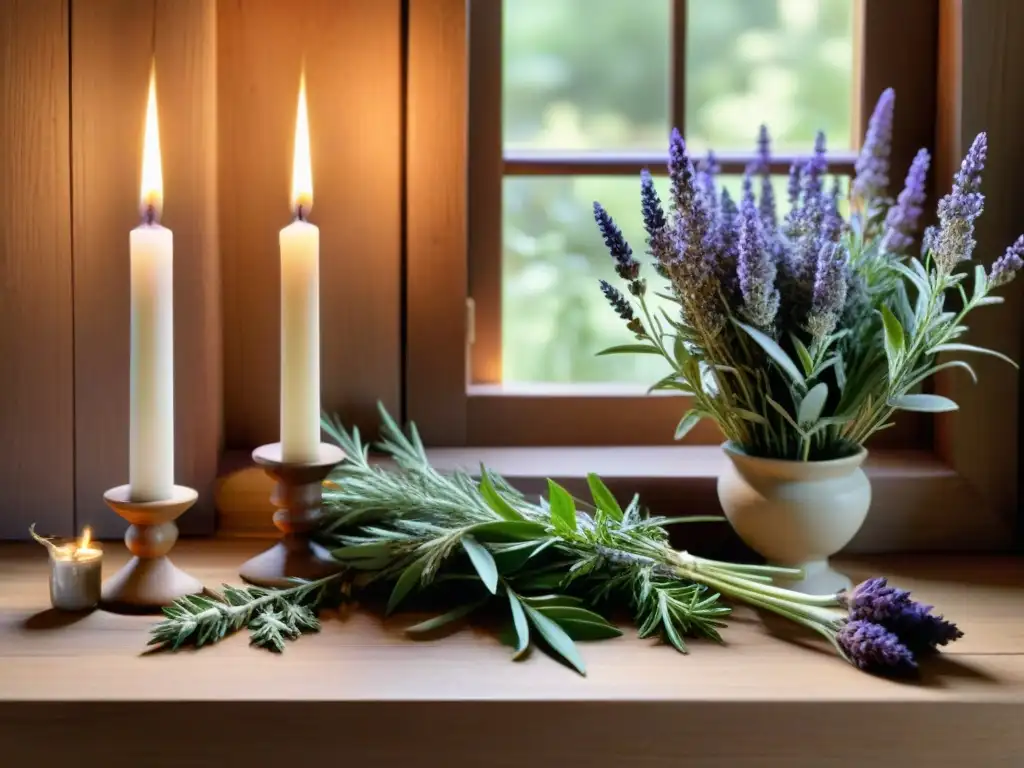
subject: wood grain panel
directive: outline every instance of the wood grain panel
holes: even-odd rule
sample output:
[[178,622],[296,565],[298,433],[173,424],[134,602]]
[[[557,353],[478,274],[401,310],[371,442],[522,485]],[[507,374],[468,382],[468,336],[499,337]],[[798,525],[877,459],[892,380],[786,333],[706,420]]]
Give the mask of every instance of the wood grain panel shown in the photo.
[[[1024,4],[1011,0],[947,1],[941,2],[938,161],[940,192],[948,190],[952,176],[977,133],[988,132],[988,155],[984,177],[985,210],[978,222],[974,262],[989,264],[1024,231],[1024,189],[1019,182],[1024,175],[1024,148],[1018,132],[1024,113]],[[992,548],[1010,547],[1019,507],[1018,493],[1019,457],[1019,375],[1011,366],[989,356],[973,356],[970,361],[980,380],[978,387],[958,376],[941,377],[936,389],[960,403],[961,410],[938,420],[937,436],[940,453],[976,490],[981,502],[962,523],[986,534]],[[1019,360],[1024,353],[1022,318],[1024,314],[1024,280],[1019,279],[998,292],[1006,298],[1005,305],[978,310],[969,316],[967,342],[999,350]]]
[[75,312],[76,497],[78,522],[93,524],[101,536],[119,536],[125,525],[102,501],[103,490],[127,481],[129,366],[129,230],[138,224],[139,179],[146,92],[154,41],[165,188],[163,223],[175,233],[175,364],[176,480],[200,491],[200,502],[178,522],[184,533],[213,532],[212,492],[221,440],[220,334],[217,237],[215,8],[204,0],[188,0],[137,2],[133,0],[75,0],[72,4],[72,149]]
[[9,0],[0,4],[0,283],[0,358],[3,362],[0,384],[0,432],[3,442],[0,481],[4,500],[0,509],[0,538],[27,536],[27,528],[34,520],[41,530],[68,535],[73,530],[73,423],[70,198],[68,111],[68,8],[63,0]]
[[406,220],[407,286],[406,415],[416,422],[425,441],[435,445],[462,445],[466,436],[466,392],[468,356],[466,347],[467,237],[468,55],[465,0],[409,0],[409,33],[407,75]]
[[321,229],[321,388],[323,407],[374,431],[377,399],[398,413],[400,377],[401,119],[400,3],[396,0],[304,0],[288,3],[271,0],[224,0],[218,4],[220,186],[223,281],[226,436],[229,446],[250,449],[279,435],[279,230],[291,220],[289,200],[296,103],[300,73],[305,60],[310,123],[314,197],[311,219]]

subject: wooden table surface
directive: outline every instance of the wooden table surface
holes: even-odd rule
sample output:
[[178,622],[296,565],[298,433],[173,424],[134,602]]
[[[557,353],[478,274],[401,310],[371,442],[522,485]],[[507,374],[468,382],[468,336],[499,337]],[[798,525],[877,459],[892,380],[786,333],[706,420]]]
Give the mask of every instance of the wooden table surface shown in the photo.
[[[859,559],[842,563],[854,578],[885,574],[958,622],[966,636],[941,655],[924,661],[920,680],[911,684],[875,678],[849,667],[818,641],[740,607],[731,618],[724,646],[694,640],[688,657],[634,636],[580,645],[589,671],[583,678],[538,651],[520,663],[489,633],[469,626],[439,640],[411,641],[401,631],[415,618],[399,615],[387,620],[360,610],[326,617],[322,633],[298,639],[280,656],[250,647],[242,635],[196,652],[144,654],[148,629],[155,618],[95,612],[76,617],[48,610],[47,561],[41,546],[0,544],[0,734],[28,751],[53,747],[27,734],[51,734],[93,743],[93,751],[141,749],[149,765],[178,764],[142,735],[151,726],[155,741],[169,726],[204,728],[199,741],[215,749],[229,749],[242,729],[245,744],[267,758],[287,740],[345,734],[351,753],[372,764],[415,758],[425,765],[475,764],[486,749],[488,764],[563,763],[673,765],[685,747],[691,765],[832,765],[855,747],[858,761],[896,756],[943,765],[968,754],[971,765],[1024,765],[1024,560],[992,557],[923,557]],[[180,541],[174,560],[211,586],[237,581],[235,567],[267,544],[258,540]],[[122,546],[107,543],[105,573],[110,574],[126,557]],[[104,736],[132,733],[115,748]],[[254,724],[258,719],[274,725],[265,731]]]

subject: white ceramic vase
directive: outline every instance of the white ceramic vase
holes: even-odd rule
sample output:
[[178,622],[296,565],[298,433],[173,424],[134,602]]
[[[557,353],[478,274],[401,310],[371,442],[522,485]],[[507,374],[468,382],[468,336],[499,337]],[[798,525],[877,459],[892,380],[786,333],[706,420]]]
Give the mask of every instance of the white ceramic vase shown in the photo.
[[746,544],[766,558],[770,564],[802,568],[803,578],[779,584],[805,593],[829,594],[851,586],[850,579],[830,567],[828,558],[843,548],[855,535],[865,520],[871,501],[871,485],[861,467],[868,453],[863,447],[852,456],[834,460],[811,462],[760,458],[748,455],[732,442],[727,442],[722,447],[730,462],[718,480],[717,491],[723,511],[737,533]]

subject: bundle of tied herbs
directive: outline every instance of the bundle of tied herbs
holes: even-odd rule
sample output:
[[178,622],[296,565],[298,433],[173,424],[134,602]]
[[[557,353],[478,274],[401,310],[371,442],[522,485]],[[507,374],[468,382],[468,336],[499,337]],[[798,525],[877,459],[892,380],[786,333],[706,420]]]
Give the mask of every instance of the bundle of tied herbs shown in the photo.
[[[637,340],[600,353],[654,354],[666,359],[670,372],[651,389],[677,391],[693,396],[693,407],[681,418],[675,436],[680,440],[703,418],[713,419],[733,446],[754,457],[824,461],[854,454],[873,433],[889,427],[895,410],[938,412],[956,410],[957,404],[944,396],[919,392],[923,382],[936,372],[956,366],[977,380],[968,362],[939,354],[984,353],[1013,362],[998,352],[961,342],[969,311],[1003,301],[990,293],[1013,279],[1024,263],[1024,236],[987,269],[976,264],[970,293],[964,288],[975,244],[974,225],[984,206],[980,188],[987,147],[985,133],[978,134],[954,179],[952,190],[937,204],[938,223],[924,233],[921,258],[909,254],[923,211],[929,154],[920,149],[896,201],[887,197],[895,96],[884,91],[871,117],[849,196],[850,220],[842,219],[838,176],[826,192],[825,135],[818,133],[812,158],[791,167],[788,188],[790,211],[779,221],[770,174],[768,129],[760,127],[758,161],[746,169],[739,207],[724,187],[719,191],[713,154],[696,170],[678,131],[672,133],[669,151],[670,210],[667,216],[649,173],[641,175],[641,201],[647,249],[657,273],[669,283],[665,292],[651,291],[629,244],[604,207],[594,203],[595,219],[629,295],[601,280],[602,292]],[[652,292],[665,303],[654,312]]]
[[527,652],[535,640],[582,673],[585,667],[574,641],[610,638],[622,634],[604,615],[625,608],[632,612],[642,637],[657,636],[686,653],[685,637],[703,637],[718,641],[730,609],[723,601],[740,602],[781,616],[826,637],[843,658],[864,670],[896,675],[916,669],[916,658],[962,636],[957,627],[882,579],[873,579],[835,595],[806,595],[773,586],[772,577],[795,575],[790,569],[711,561],[671,547],[666,525],[709,519],[648,517],[635,497],[624,509],[596,474],[588,476],[591,503],[576,499],[551,480],[547,497],[531,501],[486,467],[481,467],[478,481],[465,472],[441,473],[432,468],[413,424],[405,434],[382,408],[382,450],[397,463],[394,470],[372,463],[357,430],[347,431],[337,420],[325,420],[324,428],[348,456],[325,485],[327,507],[319,535],[343,568],[337,574],[282,590],[227,586],[219,597],[184,597],[165,609],[166,618],[154,628],[151,644],[176,648],[188,643],[202,645],[219,641],[232,631],[248,627],[253,643],[281,652],[287,640],[319,628],[318,611],[354,590],[385,589],[389,613],[410,598],[427,594],[450,602],[450,610],[409,628],[412,633],[430,632],[490,605],[509,614],[516,658]]

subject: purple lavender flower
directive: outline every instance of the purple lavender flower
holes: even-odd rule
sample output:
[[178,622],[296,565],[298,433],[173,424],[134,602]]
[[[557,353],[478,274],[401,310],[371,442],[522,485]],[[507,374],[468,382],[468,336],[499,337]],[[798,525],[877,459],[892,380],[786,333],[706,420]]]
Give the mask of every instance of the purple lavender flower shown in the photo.
[[983,210],[984,198],[980,191],[981,179],[987,152],[987,140],[985,132],[976,136],[955,177],[952,191],[940,200],[938,206],[939,230],[930,243],[939,270],[944,274],[949,274],[958,262],[970,260],[976,243],[974,236],[974,223]]
[[777,226],[777,218],[776,205],[773,187],[770,176],[764,176],[761,181],[761,192],[758,207],[763,226],[768,230],[774,230]]
[[763,124],[759,128],[757,142],[757,159],[751,169],[751,173],[766,176],[770,175],[771,141],[767,125]]
[[913,235],[917,227],[924,206],[926,179],[930,161],[930,155],[926,149],[920,149],[912,162],[906,178],[904,188],[900,193],[894,206],[890,207],[886,216],[884,232],[881,245],[882,249],[891,253],[903,253],[913,242]]
[[1003,255],[993,263],[988,276],[988,283],[991,288],[999,287],[1008,283],[1013,280],[1017,272],[1021,270],[1024,265],[1024,234],[1007,248]]
[[917,665],[913,655],[909,648],[901,642],[899,637],[881,625],[862,620],[853,620],[844,624],[837,633],[837,643],[852,663],[862,670],[882,674],[901,675],[914,671]]
[[790,168],[787,186],[788,200],[790,206],[795,207],[799,200],[801,188],[801,169],[799,165],[794,162]]
[[646,241],[648,248],[648,252],[655,260],[656,266],[665,269],[674,256],[672,249],[671,240],[663,208],[652,178],[648,170],[644,169],[641,173],[641,204],[644,226],[647,234]]
[[720,240],[724,249],[729,250],[735,247],[738,236],[738,226],[739,211],[728,190],[723,187],[720,198],[718,224]]
[[593,202],[594,217],[605,243],[615,263],[615,272],[623,279],[631,282],[636,281],[639,275],[640,264],[633,256],[632,250],[612,218],[598,202]]
[[748,321],[762,330],[768,330],[772,327],[779,308],[780,296],[775,286],[777,270],[773,254],[766,244],[750,185],[745,185],[745,193],[741,203],[737,263],[737,272],[740,290],[743,300],[742,312]]
[[673,128],[670,138],[668,168],[670,181],[671,201],[672,209],[676,211],[690,207],[691,201],[696,193],[694,186],[694,172],[693,165],[687,153],[685,142],[678,129]]
[[828,167],[826,156],[826,138],[824,132],[818,131],[815,138],[813,155],[804,166],[802,184],[803,200],[804,206],[819,205],[823,194],[823,177],[827,173]]
[[822,198],[823,208],[821,218],[821,241],[826,242],[838,242],[845,224],[839,210],[839,200],[841,192],[838,175],[833,180],[832,188],[828,196]]
[[873,578],[859,584],[850,591],[838,594],[839,604],[849,609],[849,621],[862,621],[880,625],[897,635],[902,643],[916,654],[927,652],[956,640],[964,635],[955,624],[931,613],[932,606],[924,605],[912,599],[909,591],[890,586],[885,578]]
[[815,340],[820,340],[832,333],[836,326],[844,308],[847,294],[848,271],[843,247],[834,243],[826,243],[820,248],[816,268],[811,309],[807,318],[807,330]]
[[882,93],[870,118],[863,146],[855,166],[856,175],[852,188],[852,196],[864,201],[868,207],[886,193],[889,181],[888,175],[892,136],[895,93],[890,87]]
[[635,314],[631,305],[624,295],[616,288],[603,279],[599,281],[602,292],[609,303],[622,320],[631,321],[635,319]]

